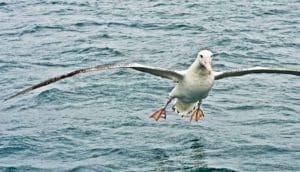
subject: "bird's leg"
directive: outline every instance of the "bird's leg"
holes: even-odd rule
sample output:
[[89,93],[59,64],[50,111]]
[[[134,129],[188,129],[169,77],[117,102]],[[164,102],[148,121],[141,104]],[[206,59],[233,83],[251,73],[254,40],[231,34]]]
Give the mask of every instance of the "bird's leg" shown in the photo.
[[197,108],[193,113],[191,117],[190,121],[197,121],[202,118],[204,117],[204,113],[200,108],[201,102],[203,101],[199,100],[198,103]]
[[164,106],[161,108],[155,111],[150,117],[151,118],[152,118],[157,121],[161,118],[167,119],[166,118],[166,110],[165,110],[168,105],[173,99],[174,98],[170,98],[165,105],[166,106]]
[[172,107],[172,109],[175,113],[176,109],[175,107],[176,105],[175,103]]

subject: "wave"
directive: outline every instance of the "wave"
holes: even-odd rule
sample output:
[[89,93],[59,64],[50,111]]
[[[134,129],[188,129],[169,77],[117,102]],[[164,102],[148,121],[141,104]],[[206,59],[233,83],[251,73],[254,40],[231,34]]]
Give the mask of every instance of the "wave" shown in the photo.
[[[15,35],[20,36],[20,37],[25,35],[28,34],[32,34],[34,33],[43,31],[48,30],[65,31],[78,31],[76,30],[70,29],[67,27],[59,25],[47,26],[49,25],[35,25],[31,26],[24,26],[24,29],[18,32],[9,33],[5,33],[11,36]],[[2,35],[3,37],[3,34]]]
[[119,51],[113,48],[107,47],[94,47],[90,46],[92,47],[79,48],[68,50],[61,52],[63,54],[70,53],[81,54],[91,53],[93,52],[98,54],[96,55],[110,55],[119,56],[123,54]]

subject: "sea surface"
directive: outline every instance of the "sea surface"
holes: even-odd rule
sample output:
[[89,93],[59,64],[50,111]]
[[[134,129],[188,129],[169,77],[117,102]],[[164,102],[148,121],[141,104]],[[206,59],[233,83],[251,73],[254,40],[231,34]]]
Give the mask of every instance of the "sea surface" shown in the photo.
[[250,75],[216,81],[214,87],[202,105],[206,116],[200,121],[191,123],[188,117],[182,118],[168,108],[167,119],[156,122],[148,116],[167,101],[168,94],[175,84],[171,81],[129,69],[105,71],[82,74],[58,82],[5,102],[1,101],[25,88],[49,78],[85,67],[103,64],[126,63],[136,63],[181,70],[186,69],[194,60],[198,51],[208,49],[217,54],[213,60],[214,71],[218,71],[257,66],[300,68],[300,0],[281,1],[271,0],[260,1],[234,0],[167,1],[163,0],[128,1],[94,0],[7,0],[0,3],[0,171],[195,171],[300,171],[300,76],[273,74]]

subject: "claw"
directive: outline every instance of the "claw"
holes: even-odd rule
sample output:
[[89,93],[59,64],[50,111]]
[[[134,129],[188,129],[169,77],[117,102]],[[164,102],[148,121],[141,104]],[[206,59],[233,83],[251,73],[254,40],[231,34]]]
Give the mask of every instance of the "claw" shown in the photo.
[[197,121],[204,117],[204,112],[199,108],[197,108],[193,113],[190,120],[192,122],[193,121]]
[[156,121],[157,121],[161,118],[167,119],[166,118],[166,112],[165,108],[161,108],[159,109],[153,113],[150,117],[151,118],[152,118]]

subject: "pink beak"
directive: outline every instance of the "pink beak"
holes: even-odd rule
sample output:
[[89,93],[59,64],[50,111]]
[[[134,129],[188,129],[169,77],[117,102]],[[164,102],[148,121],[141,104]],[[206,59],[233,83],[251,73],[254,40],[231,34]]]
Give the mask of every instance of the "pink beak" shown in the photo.
[[210,61],[211,60],[205,60],[204,64],[209,73],[213,72],[212,71],[212,67]]

